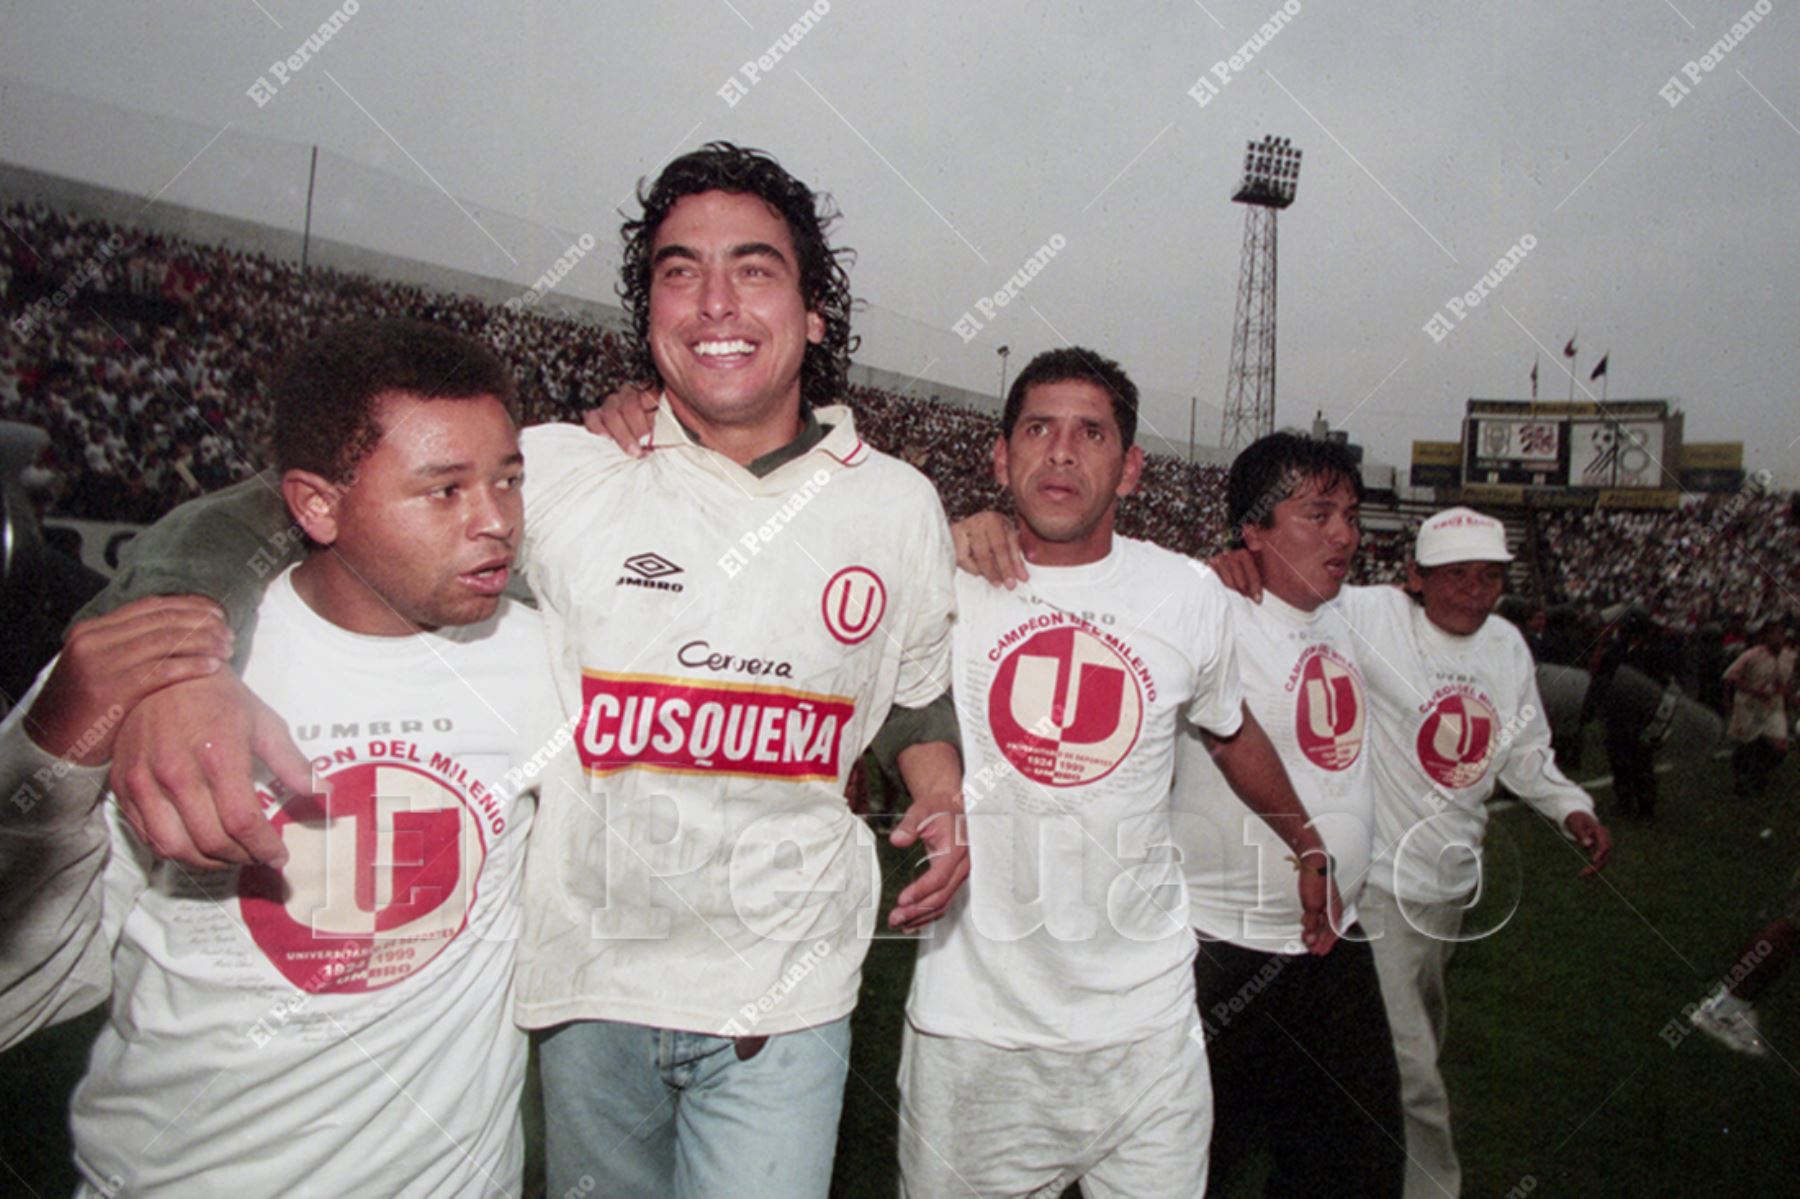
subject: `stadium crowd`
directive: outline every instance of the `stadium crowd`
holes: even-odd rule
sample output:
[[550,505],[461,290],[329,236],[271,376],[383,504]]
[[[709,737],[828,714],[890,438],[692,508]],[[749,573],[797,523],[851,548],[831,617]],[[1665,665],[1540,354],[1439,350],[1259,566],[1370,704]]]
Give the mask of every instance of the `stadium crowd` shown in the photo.
[[1712,495],[1667,512],[1567,511],[1545,515],[1539,525],[1539,547],[1549,599],[1590,610],[1634,603],[1643,605],[1658,622],[1680,633],[1711,623],[1755,622],[1784,612],[1800,589],[1800,499],[1792,495],[1758,496],[1747,493]]
[[[260,461],[270,416],[262,375],[294,346],[333,323],[365,316],[406,316],[436,322],[484,340],[513,366],[526,422],[573,418],[624,380],[626,367],[613,335],[597,325],[408,285],[299,264],[17,203],[3,210],[6,241],[0,256],[0,303],[11,335],[0,341],[0,417],[40,426],[52,444],[28,480],[56,515],[146,523],[183,500],[247,476]],[[1794,497],[1710,496],[1670,512],[1560,511],[1541,517],[1537,558],[1546,600],[1594,612],[1628,602],[1643,602],[1666,628],[1688,631],[1712,620],[1740,626],[1780,610],[1782,595],[1800,591],[1799,518]],[[1004,503],[988,462],[998,423],[988,415],[923,398],[854,385],[848,398],[869,441],[915,465],[934,481],[953,520]],[[1155,455],[1148,460],[1139,492],[1120,506],[1119,531],[1201,558],[1226,547],[1224,468]],[[1359,582],[1401,580],[1411,529],[1368,531],[1359,562]]]
[[[990,454],[998,429],[995,418],[960,407],[855,385],[850,396],[861,429],[872,443],[906,460],[933,480],[953,521],[987,509],[1005,508],[1007,501],[992,475]],[[1166,455],[1147,456],[1138,491],[1120,504],[1117,527],[1124,535],[1150,541],[1191,556],[1206,558],[1228,547],[1224,466],[1190,463]],[[1394,582],[1403,576],[1410,530],[1366,531],[1359,561],[1359,582]]]
[[73,517],[148,522],[175,504],[251,474],[262,459],[270,413],[262,377],[287,351],[333,324],[359,317],[404,316],[431,321],[481,338],[512,364],[528,421],[597,400],[624,375],[612,334],[598,327],[408,285],[316,268],[303,273],[297,263],[17,204],[4,209],[5,247],[0,256],[0,299],[10,335],[0,343],[0,415],[44,428],[53,441],[32,482],[48,494],[50,511]]

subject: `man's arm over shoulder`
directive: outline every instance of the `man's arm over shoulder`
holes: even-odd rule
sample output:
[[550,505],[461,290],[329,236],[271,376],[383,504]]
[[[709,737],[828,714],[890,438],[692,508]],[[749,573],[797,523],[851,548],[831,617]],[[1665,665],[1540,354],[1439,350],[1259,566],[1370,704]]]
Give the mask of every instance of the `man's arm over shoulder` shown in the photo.
[[524,581],[533,593],[542,594],[548,581],[539,574],[544,563],[555,561],[555,555],[546,556],[541,547],[550,543],[572,522],[591,521],[597,512],[605,514],[604,500],[592,495],[597,483],[643,465],[620,449],[611,437],[595,434],[578,424],[550,423],[532,426],[520,432],[520,448],[526,462],[523,487],[524,523],[515,561],[515,578]]
[[637,465],[608,437],[592,434],[579,424],[551,423],[528,427],[520,432],[520,448],[526,462],[523,490],[525,524],[522,557],[529,558],[529,547],[555,531],[559,517],[571,509],[570,501],[578,497],[598,478]]
[[224,606],[230,626],[240,634],[248,629],[268,583],[285,567],[302,559],[306,539],[291,520],[274,471],[266,471],[233,486],[182,504],[142,533],[126,548],[124,565],[104,591],[77,615],[77,621],[103,615],[135,600],[156,595],[203,595]]
[[26,732],[26,712],[42,685],[41,681],[0,727],[0,847],[0,1049],[8,1048],[42,1028],[78,1015],[105,1001],[111,990],[110,946],[102,930],[104,877],[109,856],[109,836],[102,799],[107,769],[103,766],[82,767],[47,753]]
[[1341,587],[1334,602],[1339,612],[1357,633],[1365,632],[1365,625],[1380,621],[1403,618],[1415,601],[1401,588],[1392,584],[1347,584]]

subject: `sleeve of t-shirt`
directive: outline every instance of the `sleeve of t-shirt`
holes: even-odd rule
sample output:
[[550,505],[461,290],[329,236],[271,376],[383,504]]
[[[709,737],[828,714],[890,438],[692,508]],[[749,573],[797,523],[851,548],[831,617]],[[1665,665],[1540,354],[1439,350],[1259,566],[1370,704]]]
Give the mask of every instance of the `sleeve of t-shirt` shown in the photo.
[[240,483],[180,505],[137,536],[125,550],[123,567],[105,589],[75,616],[77,621],[103,615],[137,599],[158,595],[202,595],[221,603],[231,628],[241,636],[249,631],[267,585],[285,568],[305,557],[305,539],[289,515],[275,472],[266,471]]
[[1529,652],[1518,632],[1509,626],[1509,644],[1505,648],[1513,677],[1518,679],[1521,692],[1514,719],[1518,725],[1498,773],[1499,781],[1533,808],[1554,821],[1559,828],[1570,814],[1577,812],[1595,813],[1593,798],[1564,775],[1554,761],[1550,730]]
[[79,767],[50,755],[30,740],[24,717],[52,668],[47,667],[32,689],[0,726],[0,792],[9,797],[10,810],[0,825],[0,949],[0,1049],[8,1048],[42,1028],[74,1017],[103,1003],[111,993],[111,942],[102,923],[110,844],[104,808],[105,767]]
[[1193,582],[1188,647],[1194,658],[1196,690],[1183,715],[1191,723],[1219,737],[1233,737],[1243,722],[1244,696],[1235,658],[1235,635],[1229,594],[1212,570],[1194,562],[1197,579]]
[[951,678],[952,625],[955,609],[955,557],[949,526],[940,502],[921,478],[920,485],[925,491],[914,554],[915,574],[902,582],[914,591],[904,631],[894,704],[908,709],[924,709],[949,689]]
[[901,751],[913,745],[941,742],[949,743],[961,752],[960,726],[952,692],[946,691],[922,708],[909,708],[897,704],[891,707],[887,717],[869,747],[882,771],[890,777],[898,777],[898,756]]
[[1400,680],[1409,693],[1417,686],[1403,676],[1395,666],[1399,647],[1410,644],[1413,636],[1409,621],[1414,602],[1401,588],[1390,585],[1356,585],[1342,587],[1335,602],[1351,633],[1352,642],[1365,675],[1381,674],[1391,680]]
[[606,468],[625,468],[635,463],[608,438],[589,433],[581,424],[541,424],[522,431],[520,441],[525,467],[523,492],[524,528],[517,564],[520,572],[529,576],[538,558],[537,548],[552,538],[571,519],[591,519],[592,507],[575,502]]
[[1340,612],[1356,632],[1362,632],[1365,624],[1372,626],[1401,620],[1414,602],[1401,588],[1391,585],[1346,585],[1341,587],[1336,602]]
[[1723,679],[1734,684],[1738,684],[1746,667],[1746,663],[1754,651],[1745,651],[1734,660],[1723,674]]
[[556,665],[543,615],[535,610],[515,605],[502,607],[503,628],[509,633],[509,650],[518,664],[522,695],[518,717],[508,710],[508,718],[516,722],[523,770],[507,776],[519,793],[540,796],[558,767],[553,766],[561,757],[574,761],[580,715],[566,712],[555,683]]

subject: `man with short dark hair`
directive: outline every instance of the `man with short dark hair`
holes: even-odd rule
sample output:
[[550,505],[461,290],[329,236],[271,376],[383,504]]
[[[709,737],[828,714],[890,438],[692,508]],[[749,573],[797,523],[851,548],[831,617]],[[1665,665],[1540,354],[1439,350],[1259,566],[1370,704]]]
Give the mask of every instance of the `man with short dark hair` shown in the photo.
[[1254,442],[1233,461],[1225,489],[1232,530],[1261,575],[1264,592],[1260,605],[1232,593],[1230,610],[1247,703],[1269,735],[1315,829],[1328,850],[1343,909],[1343,938],[1326,957],[1307,956],[1284,843],[1259,821],[1248,819],[1205,748],[1191,736],[1178,743],[1175,786],[1176,827],[1199,949],[1193,969],[1216,1105],[1208,1190],[1227,1193],[1239,1171],[1266,1146],[1269,1195],[1399,1196],[1404,1168],[1399,1082],[1393,1044],[1368,939],[1355,922],[1371,859],[1375,800],[1370,764],[1371,711],[1356,638],[1336,602],[1360,543],[1361,480],[1358,466],[1343,444],[1281,431]]
[[[1134,443],[1138,419],[1138,389],[1118,363],[1095,352],[1074,345],[1042,352],[1035,356],[1015,379],[1004,402],[1001,419],[1000,444],[1010,443],[1033,386],[1060,383],[1084,383],[1101,391],[1110,401],[1118,441],[1126,451],[1129,461],[1138,465],[1129,471],[1133,480],[1131,490],[1135,490],[1135,477],[1141,466],[1143,451]],[[999,481],[1006,486],[1010,481],[1002,477]]]
[[1134,444],[1137,389],[1113,361],[1074,346],[1037,356],[1013,382],[993,451],[994,474],[1013,498],[1030,579],[1012,591],[959,575],[954,686],[968,759],[971,882],[934,939],[922,945],[910,995],[901,1069],[901,1188],[907,1196],[1056,1194],[1077,1180],[1088,1196],[1193,1195],[1204,1189],[1212,1102],[1193,996],[1192,954],[1180,866],[1171,856],[1169,787],[1180,718],[1197,726],[1229,787],[1263,820],[1301,868],[1285,881],[1300,940],[1315,954],[1333,946],[1325,845],[1311,828],[1263,728],[1242,703],[1227,594],[1199,563],[1112,532],[1118,499],[1136,489],[1143,453]]
[[407,321],[373,321],[337,328],[299,349],[277,376],[274,448],[287,511],[312,548],[300,564],[278,573],[257,607],[258,633],[243,662],[244,677],[302,748],[283,772],[311,780],[296,791],[269,782],[256,792],[286,861],[198,876],[155,856],[101,794],[119,717],[145,696],[141,679],[204,655],[228,660],[230,637],[197,598],[145,599],[76,626],[63,656],[0,731],[0,789],[45,787],[20,820],[0,824],[4,938],[0,940],[0,1033],[7,1043],[109,998],[113,1005],[71,1109],[82,1195],[278,1194],[300,1186],[323,1193],[427,1196],[517,1193],[524,1163],[519,1111],[527,1044],[510,1017],[525,845],[534,807],[517,774],[550,740],[558,719],[541,619],[501,597],[521,529],[521,466],[507,371],[482,347],[447,331]]

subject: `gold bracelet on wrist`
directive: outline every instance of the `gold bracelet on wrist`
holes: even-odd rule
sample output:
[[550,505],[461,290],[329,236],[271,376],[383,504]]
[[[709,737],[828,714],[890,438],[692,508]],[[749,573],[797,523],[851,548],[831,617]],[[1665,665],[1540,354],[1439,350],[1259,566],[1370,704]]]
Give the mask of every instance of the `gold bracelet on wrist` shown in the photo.
[[[1328,851],[1321,849],[1313,849],[1300,854],[1291,854],[1286,857],[1297,872],[1303,871],[1323,877],[1328,877],[1336,873],[1337,867],[1336,861]],[[1307,863],[1307,858],[1323,858],[1323,864],[1316,866]]]

